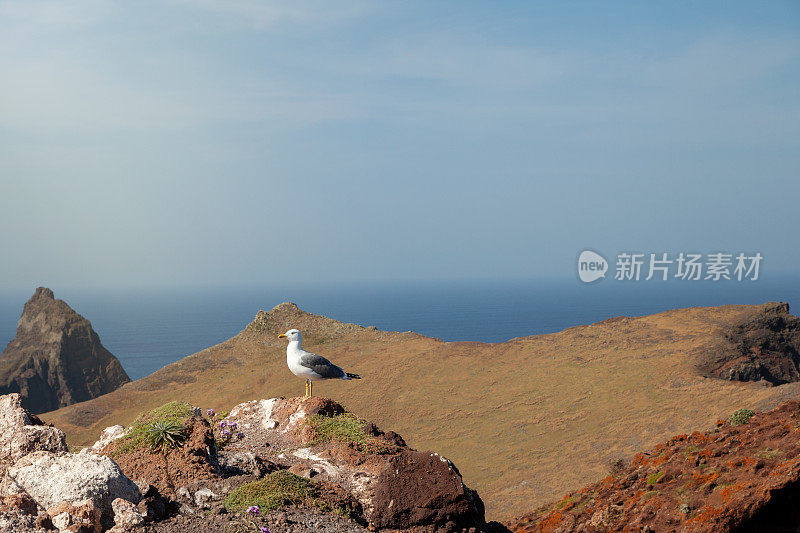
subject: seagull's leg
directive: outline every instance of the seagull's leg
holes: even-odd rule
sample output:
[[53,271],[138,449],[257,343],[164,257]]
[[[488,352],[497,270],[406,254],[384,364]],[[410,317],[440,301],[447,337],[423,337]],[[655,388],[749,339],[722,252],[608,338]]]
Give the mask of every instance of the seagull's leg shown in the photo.
[[309,380],[309,397],[312,397],[313,395],[313,381]]
[[304,397],[309,397],[309,380],[307,379],[305,383],[305,393]]

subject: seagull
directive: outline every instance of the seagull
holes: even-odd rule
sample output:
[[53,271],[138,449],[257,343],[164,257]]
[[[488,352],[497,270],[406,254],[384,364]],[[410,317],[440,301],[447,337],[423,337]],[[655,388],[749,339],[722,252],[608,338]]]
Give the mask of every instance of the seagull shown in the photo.
[[291,372],[297,376],[306,379],[306,387],[305,398],[312,397],[312,389],[313,381],[329,379],[361,379],[360,375],[347,372],[324,357],[306,351],[301,348],[302,335],[298,329],[290,329],[286,333],[278,335],[278,338],[289,340],[286,351],[287,355],[287,364]]

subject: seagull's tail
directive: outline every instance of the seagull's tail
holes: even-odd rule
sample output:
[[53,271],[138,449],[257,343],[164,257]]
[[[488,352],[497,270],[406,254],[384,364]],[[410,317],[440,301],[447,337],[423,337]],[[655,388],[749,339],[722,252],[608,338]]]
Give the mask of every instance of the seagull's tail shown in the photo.
[[346,372],[346,378],[344,379],[362,379],[360,375],[352,373]]

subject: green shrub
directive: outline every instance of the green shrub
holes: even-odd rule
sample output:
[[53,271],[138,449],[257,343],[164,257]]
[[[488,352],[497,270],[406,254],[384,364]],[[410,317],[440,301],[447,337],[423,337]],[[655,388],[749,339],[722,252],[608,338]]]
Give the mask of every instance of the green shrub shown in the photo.
[[345,442],[364,443],[366,440],[366,435],[364,431],[363,422],[359,420],[352,414],[347,413],[333,416],[313,415],[307,418],[306,425],[312,429],[312,445],[321,444],[327,442]]
[[661,478],[664,474],[664,471],[660,470],[655,472],[654,472],[649,475],[648,476],[646,480],[649,485],[655,485]]
[[769,460],[774,460],[779,458],[783,456],[784,452],[781,450],[777,450],[769,448],[765,448],[762,450],[758,451],[755,455],[761,458]]
[[305,423],[312,431],[311,445],[316,445],[328,442],[349,443],[355,444],[358,449],[365,453],[384,454],[397,452],[398,447],[366,434],[364,430],[364,422],[351,413],[345,413],[340,415],[326,416],[317,414],[308,417]]
[[115,443],[115,449],[112,455],[117,456],[137,450],[152,448],[150,433],[154,424],[165,423],[182,425],[186,419],[194,415],[192,406],[185,402],[172,401],[139,416],[131,425],[126,434]]
[[233,490],[224,500],[225,509],[235,512],[253,506],[257,506],[262,510],[273,510],[285,505],[313,505],[316,501],[317,491],[315,486],[311,481],[297,476],[285,470],[274,472],[262,479],[241,486]]
[[729,419],[730,426],[737,426],[747,424],[751,418],[755,415],[755,411],[748,409],[740,409],[732,414]]

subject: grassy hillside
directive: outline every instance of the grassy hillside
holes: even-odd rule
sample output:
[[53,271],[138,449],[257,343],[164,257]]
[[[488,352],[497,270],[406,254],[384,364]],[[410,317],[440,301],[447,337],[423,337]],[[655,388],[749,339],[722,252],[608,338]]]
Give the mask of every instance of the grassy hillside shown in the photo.
[[282,304],[269,312],[259,312],[255,320],[234,338],[190,356],[104,396],[42,415],[44,419],[65,430],[72,444],[93,442],[105,426],[130,423],[138,413],[175,399],[223,411],[240,402],[258,398],[303,395],[303,382],[286,369],[284,345],[276,335],[294,326],[304,332],[304,346],[363,376],[362,381],[326,382],[315,385],[315,394],[334,398],[361,416],[399,433],[415,448],[436,450],[456,462],[469,486],[478,490],[487,505],[487,519],[505,519],[553,499],[569,489],[605,476],[607,463],[619,457],[627,457],[674,434],[706,429],[739,408],[765,409],[798,394],[799,384],[770,387],[700,377],[694,365],[699,354],[718,341],[720,328],[759,310],[759,306],[731,306],[682,309],[639,318],[618,318],[553,334],[519,338],[503,343],[445,342],[411,333],[382,332],[305,313],[291,304]]

